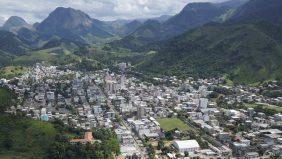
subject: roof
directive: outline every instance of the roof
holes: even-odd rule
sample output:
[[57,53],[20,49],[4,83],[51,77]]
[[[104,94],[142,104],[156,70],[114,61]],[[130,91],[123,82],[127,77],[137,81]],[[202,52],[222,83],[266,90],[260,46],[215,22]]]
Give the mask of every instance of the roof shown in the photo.
[[131,155],[137,152],[137,151],[136,147],[129,145],[121,145],[120,149],[121,153],[121,154],[126,155]]
[[194,148],[200,148],[200,147],[197,141],[195,140],[184,140],[180,141],[174,141],[173,144],[178,146],[179,149]]
[[84,139],[89,141],[93,140],[92,132],[86,132],[84,138]]
[[92,135],[92,132],[86,132],[83,139],[71,139],[70,142],[92,142],[94,139]]
[[265,130],[261,130],[258,132],[262,133],[266,133],[277,134],[281,134],[282,132],[282,131],[281,131],[278,129],[267,129]]

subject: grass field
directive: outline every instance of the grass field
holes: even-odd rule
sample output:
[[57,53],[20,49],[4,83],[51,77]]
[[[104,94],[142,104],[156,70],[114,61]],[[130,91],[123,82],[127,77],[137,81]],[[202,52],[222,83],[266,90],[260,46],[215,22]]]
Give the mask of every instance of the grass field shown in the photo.
[[18,66],[9,66],[7,67],[1,68],[0,71],[0,78],[1,78],[12,79],[10,78],[16,77],[21,75],[28,70],[24,67]]
[[165,131],[169,131],[172,130],[176,128],[182,131],[186,131],[190,129],[191,128],[179,119],[177,118],[161,118],[156,120],[160,123],[160,127]]
[[31,66],[35,64],[35,63],[39,63],[43,61],[48,62],[50,62],[58,60],[59,57],[62,56],[70,55],[71,53],[70,51],[64,48],[57,47],[53,47],[55,48],[52,48],[41,50],[31,52],[31,54],[27,55],[20,56],[14,59],[13,62],[14,64],[18,65]]

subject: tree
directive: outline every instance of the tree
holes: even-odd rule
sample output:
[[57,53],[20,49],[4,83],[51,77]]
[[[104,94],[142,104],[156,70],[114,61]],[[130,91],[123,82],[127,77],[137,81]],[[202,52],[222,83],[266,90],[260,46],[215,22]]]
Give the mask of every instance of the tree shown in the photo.
[[185,151],[184,153],[185,157],[189,157],[189,152]]
[[155,151],[152,145],[150,144],[148,145],[147,146],[147,150],[149,157],[149,159],[154,159],[155,155]]
[[162,140],[161,139],[158,143],[157,149],[160,150],[163,148],[164,148],[164,141]]

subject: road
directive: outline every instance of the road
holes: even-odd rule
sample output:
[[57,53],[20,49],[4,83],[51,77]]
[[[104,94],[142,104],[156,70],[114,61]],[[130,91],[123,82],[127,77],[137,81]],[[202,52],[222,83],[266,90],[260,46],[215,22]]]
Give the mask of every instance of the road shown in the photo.
[[[134,140],[134,145],[139,153],[140,153],[140,155],[142,159],[146,159],[148,155],[147,154],[146,148],[144,146],[142,142],[141,143],[142,145],[140,146],[139,142],[138,144],[138,140],[141,141],[138,136],[134,133],[131,127],[123,118],[115,108],[112,104],[109,104],[109,106],[115,113],[115,115],[120,117],[121,119],[121,126],[123,126],[129,131],[130,131],[132,136]],[[105,97],[106,95],[106,93],[101,90],[103,89],[99,88],[100,89],[100,93],[104,95]],[[110,103],[112,102],[107,102]]]

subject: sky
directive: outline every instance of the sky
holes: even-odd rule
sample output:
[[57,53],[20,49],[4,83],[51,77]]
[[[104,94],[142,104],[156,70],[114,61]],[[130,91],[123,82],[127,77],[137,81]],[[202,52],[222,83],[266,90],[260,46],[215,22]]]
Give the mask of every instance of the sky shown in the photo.
[[79,9],[88,14],[93,18],[104,20],[129,19],[149,18],[156,17],[163,15],[173,15],[178,13],[187,4],[193,2],[215,2],[226,1],[224,0],[0,0],[0,23],[6,20],[11,16],[19,16],[25,19],[28,23],[40,22],[48,16],[48,14],[58,7],[71,7],[75,9]]

